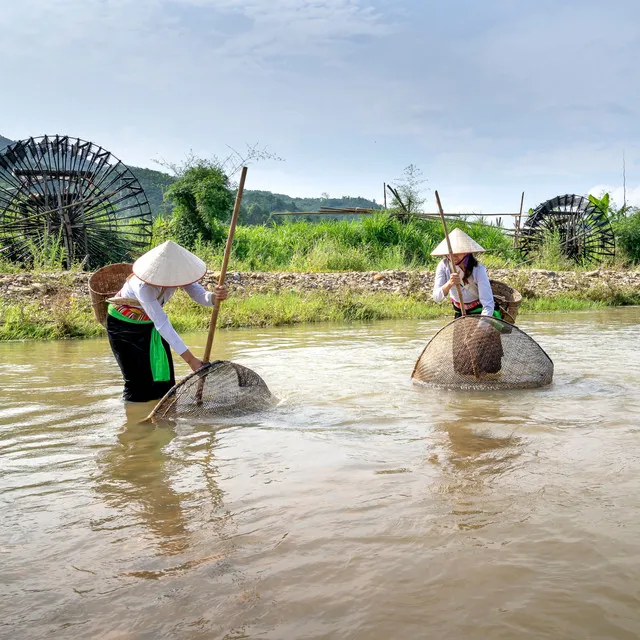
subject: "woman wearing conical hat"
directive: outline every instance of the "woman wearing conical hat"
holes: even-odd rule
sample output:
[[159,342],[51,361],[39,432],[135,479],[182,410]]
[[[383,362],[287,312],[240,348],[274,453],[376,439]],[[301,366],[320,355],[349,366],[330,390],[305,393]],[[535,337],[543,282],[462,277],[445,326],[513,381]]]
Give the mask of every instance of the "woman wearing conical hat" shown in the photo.
[[[483,248],[464,232],[457,228],[449,234],[455,270],[452,274],[446,238],[432,251],[432,255],[445,256],[437,266],[433,292],[433,301],[440,302],[449,296],[453,304],[455,319],[461,317],[461,302],[465,307],[466,315],[478,315],[501,318],[501,312],[495,309],[494,297],[485,266],[477,262],[474,254],[484,252]],[[498,373],[501,369],[501,360],[504,354],[500,337],[500,331],[493,327],[491,323],[478,323],[474,325],[454,324],[454,338],[452,343],[454,371],[463,375],[482,375],[488,373]],[[458,299],[457,284],[461,287],[462,301]]]
[[437,266],[433,291],[433,298],[434,302],[440,302],[449,296],[452,301],[456,318],[461,315],[461,302],[458,298],[456,285],[460,285],[466,314],[478,314],[489,316],[501,317],[500,313],[495,307],[493,294],[485,266],[477,261],[474,254],[485,252],[483,248],[469,236],[457,227],[449,235],[455,268],[452,274],[449,257],[449,250],[445,239],[432,251],[431,255],[438,256],[445,256]]
[[171,349],[181,356],[194,372],[201,367],[203,362],[193,355],[173,328],[163,308],[178,288],[182,289],[194,300],[203,306],[213,306],[214,299],[225,300],[228,295],[226,287],[216,287],[214,294],[207,291],[197,282],[206,274],[206,264],[191,252],[171,241],[167,241],[141,256],[133,265],[133,272],[116,296],[108,300],[107,331],[110,344],[124,379],[123,399],[134,402],[144,402],[161,398],[175,383],[174,370]]

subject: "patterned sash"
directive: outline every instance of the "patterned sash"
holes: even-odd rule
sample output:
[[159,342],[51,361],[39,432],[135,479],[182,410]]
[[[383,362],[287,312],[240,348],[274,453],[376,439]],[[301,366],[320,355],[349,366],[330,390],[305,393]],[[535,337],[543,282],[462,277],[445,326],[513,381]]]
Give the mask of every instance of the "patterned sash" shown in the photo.
[[123,305],[114,305],[113,306],[115,310],[119,312],[123,316],[135,321],[142,322],[149,321],[150,319],[146,313],[142,308],[121,304]]

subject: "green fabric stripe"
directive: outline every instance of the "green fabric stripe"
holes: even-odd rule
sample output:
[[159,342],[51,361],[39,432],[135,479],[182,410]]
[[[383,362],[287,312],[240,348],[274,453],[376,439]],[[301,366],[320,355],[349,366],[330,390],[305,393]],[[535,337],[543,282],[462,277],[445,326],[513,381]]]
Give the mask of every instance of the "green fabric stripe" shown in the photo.
[[[481,314],[483,309],[480,305],[479,307],[469,311],[466,311],[467,315],[477,314]],[[500,311],[496,309],[493,313],[493,317],[495,317],[499,319],[503,319],[502,318]]]
[[136,320],[128,317],[122,314],[110,303],[108,306],[108,314],[120,320],[131,323],[136,324],[150,324],[154,321],[150,320],[144,321],[140,320]]
[[[167,354],[163,344],[161,336],[154,326],[151,333],[150,352],[150,364],[153,378],[155,382],[165,382],[170,380],[170,368]],[[117,319],[134,324],[143,324],[141,325],[153,324],[153,320],[144,321],[131,319],[122,314],[111,304],[108,304],[108,314]]]
[[165,382],[170,380],[170,370],[168,358],[160,334],[154,327],[151,334],[150,357],[151,367],[154,381],[159,382]]

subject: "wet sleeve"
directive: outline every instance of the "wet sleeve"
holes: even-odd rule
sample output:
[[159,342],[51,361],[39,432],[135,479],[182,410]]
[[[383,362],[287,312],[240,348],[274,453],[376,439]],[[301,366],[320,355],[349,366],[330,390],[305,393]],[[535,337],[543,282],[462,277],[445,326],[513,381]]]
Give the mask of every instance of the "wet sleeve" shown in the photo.
[[177,354],[181,355],[188,349],[172,326],[162,306],[157,299],[160,292],[160,288],[144,284],[137,286],[136,296],[145,312],[153,322],[157,330],[160,334]]
[[486,269],[485,265],[478,265],[475,269],[476,273],[474,275],[478,288],[479,299],[482,305],[482,315],[488,316],[492,316],[494,311],[494,301],[493,294]]
[[449,274],[444,260],[441,260],[437,267],[435,277],[433,292],[432,296],[434,301],[439,304],[446,297],[441,288],[446,284],[449,279]]
[[194,301],[204,306],[213,306],[213,293],[207,291],[203,286],[198,283],[194,283],[181,288],[194,300]]

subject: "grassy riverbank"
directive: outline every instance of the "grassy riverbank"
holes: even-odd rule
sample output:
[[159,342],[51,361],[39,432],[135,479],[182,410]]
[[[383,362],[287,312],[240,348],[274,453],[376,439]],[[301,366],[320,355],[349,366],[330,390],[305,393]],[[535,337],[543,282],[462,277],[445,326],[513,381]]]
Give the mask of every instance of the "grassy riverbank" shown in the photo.
[[[222,305],[219,323],[220,327],[263,327],[315,322],[346,322],[391,319],[427,319],[451,317],[451,310],[447,304],[435,305],[425,294],[401,295],[385,292],[356,293],[352,292],[294,291],[283,293],[258,293],[234,296]],[[105,329],[94,320],[89,298],[59,295],[53,304],[46,306],[35,303],[26,305],[0,300],[0,340],[45,340],[105,336]],[[521,317],[531,313],[573,311],[584,311],[615,306],[640,304],[640,292],[631,288],[620,288],[607,294],[604,290],[597,295],[588,291],[580,295],[525,298],[521,307]],[[194,303],[185,295],[178,292],[166,307],[175,329],[180,332],[208,329],[211,310]]]

